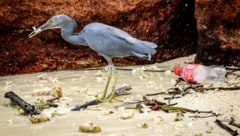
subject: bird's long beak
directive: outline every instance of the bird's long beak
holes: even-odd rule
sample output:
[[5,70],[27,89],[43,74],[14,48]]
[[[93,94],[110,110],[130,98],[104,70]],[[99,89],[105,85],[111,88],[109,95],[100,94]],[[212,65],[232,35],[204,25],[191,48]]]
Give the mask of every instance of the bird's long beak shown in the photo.
[[33,27],[33,31],[27,36],[30,38],[31,38],[42,32],[51,28],[52,22],[53,21],[50,21],[46,22],[46,23],[42,25],[37,28]]

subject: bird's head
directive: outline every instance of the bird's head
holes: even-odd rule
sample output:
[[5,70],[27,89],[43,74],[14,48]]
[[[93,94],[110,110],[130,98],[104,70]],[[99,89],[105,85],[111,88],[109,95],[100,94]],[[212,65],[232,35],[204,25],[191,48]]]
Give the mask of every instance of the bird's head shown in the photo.
[[33,37],[42,32],[46,30],[58,28],[63,28],[66,23],[71,22],[77,23],[75,21],[68,16],[64,15],[56,15],[52,17],[47,21],[47,22],[37,28],[33,27],[34,31],[29,34],[28,36],[29,38]]

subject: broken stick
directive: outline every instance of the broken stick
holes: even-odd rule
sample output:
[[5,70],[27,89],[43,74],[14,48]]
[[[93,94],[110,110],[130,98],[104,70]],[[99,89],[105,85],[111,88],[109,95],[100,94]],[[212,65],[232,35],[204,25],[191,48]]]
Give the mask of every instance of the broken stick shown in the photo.
[[16,103],[19,107],[23,109],[26,114],[35,115],[41,114],[40,113],[40,112],[36,110],[36,108],[32,105],[26,102],[17,95],[12,91],[8,91],[10,92],[5,93],[5,98],[9,98],[12,102]]
[[[83,109],[85,109],[89,106],[96,105],[102,102],[102,101],[96,99],[85,103],[81,105],[77,105],[72,109],[70,110],[73,111],[77,111]],[[130,86],[124,86],[126,87],[122,87],[116,90],[115,91],[115,96],[118,96],[123,94],[123,93],[132,89]],[[110,94],[106,97],[108,98],[112,95]]]
[[216,119],[215,122],[217,125],[228,132],[233,136],[239,136],[239,134],[237,130],[234,130],[229,127],[226,125],[222,123],[223,122],[218,119]]

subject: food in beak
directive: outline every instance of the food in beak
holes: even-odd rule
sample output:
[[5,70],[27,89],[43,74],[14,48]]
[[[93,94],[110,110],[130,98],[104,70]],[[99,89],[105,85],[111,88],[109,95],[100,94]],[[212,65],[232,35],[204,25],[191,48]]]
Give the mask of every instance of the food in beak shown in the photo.
[[31,38],[38,34],[43,30],[40,28],[33,27],[33,31],[27,36],[30,38]]
[[48,22],[44,24],[38,27],[39,28],[33,27],[33,32],[32,32],[27,36],[30,38],[31,38],[40,33],[43,31],[47,30],[47,29],[51,28],[51,22]]

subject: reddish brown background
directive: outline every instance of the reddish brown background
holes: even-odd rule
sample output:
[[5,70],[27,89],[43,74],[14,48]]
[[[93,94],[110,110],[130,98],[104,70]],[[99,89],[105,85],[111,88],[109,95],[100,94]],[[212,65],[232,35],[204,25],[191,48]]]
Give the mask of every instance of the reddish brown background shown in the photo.
[[240,13],[239,9],[239,0],[233,0],[229,2],[223,0],[218,1],[212,0],[123,0],[71,0],[67,1],[57,0],[16,0],[8,1],[0,0],[0,35],[0,75],[24,73],[54,70],[73,69],[102,66],[106,64],[105,60],[91,49],[84,47],[73,46],[65,42],[61,37],[58,30],[47,31],[31,39],[26,36],[32,31],[32,27],[40,25],[54,15],[59,14],[64,14],[68,15],[76,20],[79,26],[78,32],[87,24],[91,22],[102,22],[122,29],[137,38],[154,42],[158,44],[157,53],[150,62],[136,57],[114,58],[114,63],[119,66],[128,65],[145,64],[165,61],[174,58],[189,55],[197,52],[197,61],[206,64],[212,64],[233,65],[240,66],[239,49],[239,17]]

